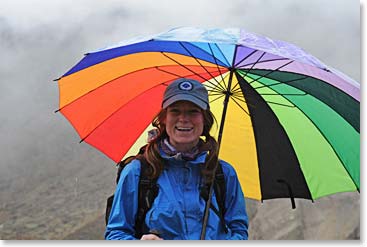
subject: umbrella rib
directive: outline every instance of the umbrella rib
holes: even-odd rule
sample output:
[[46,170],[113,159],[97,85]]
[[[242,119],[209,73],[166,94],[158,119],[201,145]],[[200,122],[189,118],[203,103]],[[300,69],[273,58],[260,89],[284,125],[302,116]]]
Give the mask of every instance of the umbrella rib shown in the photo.
[[162,69],[158,66],[154,67],[158,70],[166,73],[174,76],[178,78],[182,76],[177,74],[176,74],[172,72]]
[[[242,90],[240,86],[240,84],[237,80],[237,82],[233,88],[232,88],[231,92],[234,93],[242,93]],[[236,74],[238,74],[237,72]]]
[[[309,78],[306,76],[302,77],[304,78],[300,78],[287,81],[281,82],[276,83],[268,85],[264,85],[256,87],[253,88],[256,89],[267,87],[274,86],[274,85],[287,84],[291,82],[299,81]],[[267,73],[266,75],[268,75]]]
[[[266,53],[267,52],[263,52],[262,54],[257,60],[251,67],[247,72],[246,70],[246,74],[242,77],[248,76],[247,75],[253,68],[261,59]],[[246,57],[248,57],[255,53],[257,51],[255,51],[253,52]],[[233,88],[234,90],[237,86],[238,85],[239,85],[238,81],[237,83]],[[242,62],[245,58],[242,60],[241,60]],[[251,83],[250,81],[249,84]]]
[[209,96],[224,95],[226,94],[222,92],[224,91],[209,91]]
[[[82,142],[87,138],[100,126],[105,122],[117,112],[125,105],[121,105],[123,106],[118,107],[115,111],[111,113],[108,117],[104,118],[104,120],[99,123],[84,137],[78,142],[80,143]],[[151,88],[154,88],[158,86],[164,85],[168,82],[172,80],[167,80],[169,81],[166,81],[156,85],[153,87]],[[141,93],[141,94],[145,92],[145,91]]]
[[[209,54],[208,51],[207,51],[200,47],[195,45],[195,43],[191,42],[189,42],[191,45],[196,47],[196,48],[209,55],[212,55],[213,57],[213,54]],[[209,46],[210,49],[210,43],[207,43]],[[222,51],[221,53],[223,54]],[[228,62],[227,59],[226,61]]]
[[239,96],[238,94],[235,94],[231,96],[236,99],[237,99],[237,100],[242,102],[249,106],[255,107],[255,105],[251,104],[248,102],[246,100],[243,96]]
[[[95,130],[100,126],[112,116],[122,107],[120,107],[112,113],[106,118],[96,126],[83,138],[78,142],[81,143],[93,133],[94,131]],[[163,82],[154,86],[153,88],[161,85],[166,85],[167,82],[171,81],[171,78],[170,80]],[[219,91],[211,91],[214,92],[222,92],[218,90]],[[168,71],[164,71],[162,72],[166,72]],[[60,111],[60,110],[61,109],[57,110]],[[198,75],[200,75],[199,73]],[[179,77],[181,77],[180,75]],[[207,84],[206,86],[208,86]]]
[[101,88],[107,85],[111,82],[119,78],[126,76],[130,74],[136,73],[137,71],[141,71],[151,69],[151,67],[147,67],[149,68],[142,68],[138,70],[132,71],[128,73],[118,76],[115,78],[109,80],[95,88],[84,93],[85,94],[79,95],[79,96],[55,111],[55,113],[60,111],[64,108],[71,104],[77,100],[92,92]]
[[[68,103],[62,107],[54,111],[54,113],[56,113],[60,111],[64,108],[71,104],[77,100],[92,92],[101,88],[109,84],[110,82],[122,77],[126,76],[130,74],[135,73],[139,71],[147,70],[152,68],[154,67],[151,67],[147,68],[142,68],[138,70],[132,71],[126,74],[122,75],[119,76],[108,81],[89,91],[79,96],[72,101]],[[182,75],[178,75],[168,71],[166,71],[156,66],[154,68],[161,71],[175,76],[178,78],[182,77]],[[206,86],[214,90],[217,88],[214,84],[213,87],[209,87],[207,84]],[[202,79],[203,77],[198,74]],[[193,72],[189,70],[190,72],[195,73]],[[221,92],[219,89],[218,92]]]
[[[258,81],[258,80],[267,76],[272,73],[277,72],[275,71],[279,71],[279,69],[288,65],[294,61],[291,61],[287,63],[282,65],[274,70],[273,70],[266,74],[259,77],[260,78],[252,79],[253,80],[248,82],[246,81],[248,84],[252,84],[254,82]],[[242,76],[242,74],[241,77],[243,77],[243,78],[249,74],[253,67],[256,63],[254,63],[252,67],[247,71],[246,70],[246,74]],[[240,89],[236,89],[239,84],[238,82],[234,87],[234,92],[237,92],[242,89],[238,88]],[[262,85],[264,86],[260,86],[263,87],[270,87],[266,85]],[[283,83],[282,81],[280,84]],[[304,79],[303,77],[302,79]],[[291,82],[290,80],[289,82]]]
[[[278,93],[260,93],[258,92],[260,96],[266,95],[283,96],[302,96],[309,95],[305,92],[300,94],[288,94],[284,93],[286,94]],[[268,101],[265,101],[265,102],[273,104],[275,104],[283,106],[292,107],[296,107],[293,103],[292,106],[284,104]],[[238,88],[234,93],[240,93],[243,91],[239,91]],[[265,86],[260,86],[263,87],[269,87],[269,85],[263,85]],[[283,83],[278,83],[281,84]]]
[[238,89],[237,86],[238,85],[240,84],[238,82],[235,87],[234,86],[233,90],[230,91],[233,93],[241,93],[242,91],[243,90],[239,87]]
[[267,95],[282,96],[305,96],[309,94],[305,92],[303,93],[297,94],[296,92],[295,94],[289,93],[290,94],[284,93],[285,94],[279,93],[258,93],[261,95]]
[[[303,112],[306,117],[312,122],[315,127],[315,128],[319,129],[319,133],[324,136],[325,140],[329,143],[331,148],[333,149],[335,154],[338,158],[343,166],[345,170],[348,174],[350,178],[354,184],[358,192],[359,192],[359,189],[356,183],[346,167],[345,167],[344,163],[341,159],[336,151],[330,143],[329,141],[323,133],[311,119],[298,107],[295,105],[294,104],[290,105],[283,104],[269,101],[264,101],[269,104],[273,104],[283,106],[285,107],[296,108],[302,112]],[[302,94],[259,94],[262,95],[276,95],[281,96],[285,95],[304,96],[308,94],[306,93]],[[286,81],[288,82],[306,79],[308,77],[304,77],[304,78],[294,80]],[[269,85],[263,85],[265,86],[260,86],[263,87],[269,87]],[[283,82],[279,83],[275,83],[278,84],[280,84],[285,83],[287,82]],[[287,101],[291,103],[289,100]],[[267,75],[270,74],[269,72]],[[234,101],[237,103],[235,100]]]
[[178,78],[180,78],[184,76],[182,75],[176,74],[174,73],[163,69],[158,66],[154,67],[158,70],[174,76]]
[[[261,55],[256,61],[255,63],[254,61],[254,63],[249,70],[250,71],[253,69],[256,64],[258,64],[262,57],[265,56],[266,51],[265,53],[264,51],[262,55],[261,53]],[[248,73],[248,71],[247,71],[245,77]]]
[[219,88],[211,85],[206,85],[204,86],[208,88],[211,89],[207,91],[220,93],[223,91],[219,89],[221,88]]
[[[218,71],[220,71],[219,68],[219,66],[217,62],[217,58],[214,56],[214,52],[213,51],[210,43],[208,43],[209,49],[210,47],[211,54],[215,61],[215,63],[218,69]],[[222,81],[224,84],[224,88],[225,88],[227,87],[223,77],[222,73],[220,73],[222,80]],[[220,51],[222,50],[220,50],[218,46],[217,47]],[[221,52],[222,54],[223,56],[223,53]]]
[[224,94],[216,94],[219,96],[214,99],[209,101],[211,102],[209,103],[212,103],[225,96]]
[[[298,79],[291,80],[284,82],[280,82],[269,85],[265,85],[263,84],[262,86],[254,87],[255,91],[257,89],[266,87],[267,88],[271,88],[269,87],[276,85],[285,84],[289,85],[286,83],[302,80],[307,79],[306,75],[302,78],[298,78]],[[251,84],[256,81],[267,76],[272,73],[276,72],[277,71],[281,68],[293,62],[294,61],[291,61],[279,67],[275,70],[269,72],[264,75],[260,76],[259,78],[253,79],[251,79],[253,80],[246,83]],[[261,95],[288,95],[303,96],[307,95],[307,93],[299,94],[264,94],[258,93]],[[241,92],[241,90],[240,88],[233,91],[234,92]],[[235,87],[237,87],[238,83],[237,83]],[[245,73],[248,74],[249,72]]]
[[[218,80],[217,81],[216,77],[213,77],[211,73],[206,70],[206,69],[192,53],[184,46],[182,42],[179,42],[182,47],[190,54],[190,56],[194,58],[200,65],[202,67],[208,72],[217,83],[218,86],[214,86],[217,88],[220,88],[224,90],[225,90],[226,86],[227,88],[225,81],[223,77],[223,73],[221,71],[219,66],[217,62],[217,58],[215,57],[211,47],[211,45],[209,42],[208,45],[209,46],[211,53],[212,57],[214,58],[215,64],[220,75],[222,79],[221,82],[223,82],[224,86],[222,86]],[[216,88],[212,88],[210,89],[214,89]],[[220,92],[220,90],[217,91]],[[218,49],[220,50],[219,47]],[[223,53],[222,54],[223,56]]]
[[[219,82],[202,64],[198,59],[198,58],[194,56],[190,50],[185,46],[183,46],[185,45],[181,42],[178,43],[189,53],[191,57],[195,59],[195,61],[210,75],[219,85]],[[217,66],[218,68],[218,65]],[[219,71],[220,73],[220,70]]]
[[247,104],[247,102],[244,98],[239,95],[235,94],[233,94],[232,97],[242,102]]
[[266,103],[271,104],[280,105],[281,106],[293,108],[299,108],[293,104],[292,105],[288,105],[280,103],[269,101],[264,100]]
[[[217,82],[217,85],[215,85],[215,84],[208,81],[211,84],[215,87],[219,87],[223,89],[222,86],[216,78],[216,77],[213,76],[201,63],[192,53],[188,48],[184,46],[182,42],[179,42],[180,45],[189,53],[192,58],[194,58],[197,63]],[[221,73],[219,74],[222,74],[217,64],[216,63],[219,72]],[[180,66],[184,66],[185,65],[179,64]],[[174,59],[173,61],[175,61],[177,63]]]
[[242,59],[237,63],[233,66],[236,67],[236,66],[244,61],[258,51],[259,50],[255,50]]
[[[258,80],[267,76],[270,74],[271,74],[288,65],[292,63],[294,61],[289,61],[289,62],[284,64],[280,66],[274,70],[271,71],[266,74],[259,77],[260,78],[252,79],[252,81],[247,82],[250,84],[252,84],[254,82],[258,81]],[[255,64],[254,63],[250,70],[245,72],[247,73],[243,76],[247,76],[247,74],[249,74]]]
[[[154,67],[158,70],[174,76],[178,78],[181,78],[182,76],[183,75],[179,75],[172,72],[168,71],[165,70],[160,68],[157,66],[158,67]],[[214,92],[222,92],[216,88],[218,87],[214,87],[210,85],[204,85],[213,91]]]
[[226,95],[227,94],[223,91],[219,92],[220,91],[209,91],[209,96],[213,97],[216,96],[222,97]]
[[240,85],[238,81],[232,89],[231,92],[234,93],[242,92],[242,88],[241,90]]
[[[214,58],[215,62],[216,66],[217,64],[218,71],[220,74],[222,78],[223,83],[224,81],[224,79],[221,72],[219,68],[219,63],[218,65],[217,61],[221,61],[217,59],[215,55],[214,57],[213,49],[212,51],[211,43],[207,43],[211,51],[211,53],[210,54],[205,50],[200,47],[197,46],[193,43],[189,43],[192,45],[196,47],[200,50],[212,56]],[[215,42],[215,44],[216,46],[221,53],[228,64],[229,64],[228,60],[227,60],[222,51],[217,45]]]
[[[218,45],[218,43],[214,43],[213,45],[215,45],[218,49],[227,63],[230,65],[231,65],[229,61],[228,61],[226,57]],[[211,46],[212,43],[207,43],[209,44],[209,48],[211,49],[211,53],[213,54],[213,52],[211,48]]]
[[239,98],[233,97],[233,94],[232,97],[230,97],[235,103],[238,107],[239,107],[249,116],[250,116],[249,112],[244,109],[244,108],[235,100]]
[[[219,65],[217,61],[218,61],[217,57],[215,56],[211,46],[211,43],[207,43],[209,47],[210,51],[210,55],[214,58],[214,61],[217,67],[219,73],[222,79],[221,82],[223,82],[224,86],[220,85],[218,81],[216,80],[220,86],[220,88],[224,90],[225,91],[227,87],[227,86],[223,77],[223,73],[220,70],[220,69]],[[215,44],[218,49],[226,60],[226,61],[229,65],[229,62],[228,62],[220,48]],[[207,53],[204,49],[198,48],[201,49],[203,51]]]
[[[294,104],[290,105],[283,104],[275,102],[267,101],[264,99],[265,101],[266,102],[270,104],[274,104],[282,106],[289,107],[293,108],[296,107]],[[279,95],[279,96],[282,94],[260,94],[259,92],[259,95]],[[251,84],[248,82],[242,77],[249,85]],[[239,93],[241,92],[236,91],[235,93]],[[257,81],[259,79],[258,77]],[[285,93],[284,95],[286,95]],[[304,96],[303,94],[302,96]]]
[[180,63],[166,54],[165,52],[161,52],[162,55],[163,53],[163,55],[179,65],[196,75],[203,79],[209,83],[216,88],[219,86],[216,86],[221,84],[215,84],[211,82],[204,77],[197,73],[198,72],[193,71],[184,65]]
[[[277,61],[285,60],[289,60],[289,58],[279,58],[275,59],[271,59],[260,61],[255,62],[255,64],[270,62]],[[239,69],[246,67],[244,66],[248,66],[254,63],[247,63],[249,64],[245,64],[238,67],[239,68],[241,68]]]
[[351,179],[357,190],[360,194],[360,190],[359,187],[354,179],[351,175],[347,168],[346,167],[343,161],[337,152],[334,147],[330,142],[329,140],[324,134],[314,121],[300,108],[296,106],[293,107],[295,107],[304,114],[305,117],[309,119],[309,120],[318,131],[324,138],[327,143],[328,143],[330,147],[333,151],[339,160],[347,174],[348,174],[350,179]]

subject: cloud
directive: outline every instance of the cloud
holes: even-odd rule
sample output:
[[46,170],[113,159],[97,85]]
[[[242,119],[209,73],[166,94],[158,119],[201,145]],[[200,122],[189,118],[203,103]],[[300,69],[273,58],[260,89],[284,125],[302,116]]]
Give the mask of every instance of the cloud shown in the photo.
[[[101,1],[79,0],[1,0],[0,17],[0,110],[1,114],[0,129],[0,183],[1,187],[0,198],[5,198],[4,202],[14,205],[22,205],[30,212],[24,199],[28,199],[40,181],[44,183],[45,188],[55,183],[60,190],[74,186],[70,183],[76,175],[89,181],[94,174],[115,174],[114,168],[109,160],[96,150],[87,144],[78,144],[79,137],[67,120],[59,113],[55,114],[54,110],[58,109],[58,84],[52,81],[63,74],[80,60],[86,52],[110,45],[140,35],[155,34],[177,26],[222,27],[238,27],[267,36],[299,45],[327,64],[338,69],[359,81],[360,73],[360,6],[358,1],[342,0],[309,0],[305,1],[283,0],[185,0],[181,1],[163,0],[105,0]],[[100,192],[107,186],[91,182],[91,190]],[[7,223],[19,231],[23,224],[15,225],[14,217]],[[61,197],[65,201],[69,198],[57,192],[54,197]],[[86,177],[82,169],[90,171]],[[12,207],[13,213],[18,213],[16,207]],[[47,209],[36,208],[42,213]],[[53,200],[49,203],[54,206]],[[90,195],[95,193],[84,193]]]
[[[304,1],[282,0],[233,0],[229,1],[215,0],[198,1],[194,0],[179,1],[159,0],[154,1],[118,0],[93,1],[81,0],[76,1],[66,0],[45,1],[40,0],[2,0],[0,11],[0,51],[2,58],[0,62],[0,111],[8,117],[0,125],[2,133],[8,132],[0,141],[10,149],[16,149],[19,144],[26,150],[32,139],[47,134],[47,128],[44,124],[54,120],[52,112],[57,109],[58,93],[57,84],[51,81],[60,76],[80,60],[85,52],[110,45],[135,36],[158,33],[177,26],[222,27],[238,27],[277,39],[297,44],[327,64],[338,69],[359,81],[360,73],[360,42],[359,5],[358,1],[342,0],[312,0]],[[15,162],[12,155],[10,160],[9,150],[1,151],[6,162]]]

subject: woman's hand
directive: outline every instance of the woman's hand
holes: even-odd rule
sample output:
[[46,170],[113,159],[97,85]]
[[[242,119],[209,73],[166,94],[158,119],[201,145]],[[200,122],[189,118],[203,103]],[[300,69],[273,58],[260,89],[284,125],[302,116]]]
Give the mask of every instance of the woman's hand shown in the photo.
[[141,238],[141,240],[163,240],[163,239],[154,234],[145,234],[147,235],[143,235]]

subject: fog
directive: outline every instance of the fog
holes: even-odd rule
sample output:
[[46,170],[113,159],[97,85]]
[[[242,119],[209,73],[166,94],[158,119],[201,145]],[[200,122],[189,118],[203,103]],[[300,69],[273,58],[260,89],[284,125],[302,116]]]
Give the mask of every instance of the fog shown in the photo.
[[52,81],[64,73],[80,59],[86,52],[115,43],[134,36],[158,33],[179,26],[220,27],[238,27],[273,38],[296,44],[312,54],[328,65],[342,71],[360,83],[360,2],[355,0],[311,0],[305,1],[283,0],[242,0],[220,1],[216,0],[196,1],[189,0],[183,1],[137,1],[132,0],[83,1],[2,0],[0,12],[0,72],[1,82],[0,86],[1,134],[1,168],[17,166],[27,157],[38,155],[41,162],[45,149],[52,153],[54,143],[50,142],[51,136],[57,139],[62,137],[70,144],[76,143],[74,136],[61,118],[53,113],[58,104],[58,93],[57,84]]
[[[296,44],[328,65],[343,72],[358,82],[361,82],[361,49],[360,2],[355,0],[309,0],[305,1],[283,0],[232,0],[228,1],[212,0],[187,0],[183,1],[161,0],[150,1],[146,0],[106,0],[102,1],[68,0],[45,1],[41,0],[2,0],[0,10],[0,110],[1,114],[0,129],[0,150],[1,154],[0,173],[2,203],[5,196],[18,192],[16,185],[8,186],[9,182],[22,177],[28,177],[21,186],[26,186],[34,180],[39,180],[63,170],[73,171],[75,163],[97,162],[108,170],[113,163],[105,156],[86,144],[79,144],[79,137],[72,127],[60,113],[54,113],[58,108],[58,85],[53,80],[59,77],[80,60],[86,52],[110,45],[135,36],[158,33],[179,26],[216,27],[239,27],[255,33]],[[51,174],[47,169],[55,169]]]

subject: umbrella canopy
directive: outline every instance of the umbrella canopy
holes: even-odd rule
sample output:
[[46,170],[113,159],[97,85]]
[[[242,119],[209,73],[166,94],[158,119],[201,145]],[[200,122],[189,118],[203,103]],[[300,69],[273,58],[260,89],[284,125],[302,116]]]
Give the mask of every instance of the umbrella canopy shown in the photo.
[[180,77],[192,78],[202,82],[209,91],[210,107],[219,124],[212,130],[220,145],[219,157],[234,165],[246,197],[259,200],[290,197],[295,198],[315,199],[334,193],[360,190],[360,85],[337,70],[328,67],[311,55],[292,44],[274,40],[239,29],[214,29],[178,28],[157,35],[125,41],[117,45],[89,53],[58,80],[60,95],[59,111],[67,118],[84,141],[97,148],[116,162],[135,150],[146,141],[146,133],[154,116],[159,112],[164,90],[172,81]]

